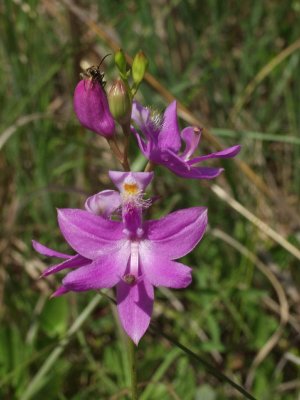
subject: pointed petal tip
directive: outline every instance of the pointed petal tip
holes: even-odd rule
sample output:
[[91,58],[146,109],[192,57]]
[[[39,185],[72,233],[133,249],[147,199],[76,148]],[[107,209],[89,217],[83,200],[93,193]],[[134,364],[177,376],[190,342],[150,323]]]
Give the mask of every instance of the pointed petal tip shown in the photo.
[[57,297],[56,291],[50,295],[49,298],[50,300],[56,297]]
[[[138,346],[140,341],[144,334],[142,336],[134,334],[131,334],[125,331],[128,336],[128,338],[136,345],[134,346]],[[123,329],[125,330],[124,327]]]
[[38,246],[38,242],[36,240],[32,239],[31,242],[33,248],[36,252],[40,252],[37,250]]
[[132,338],[133,341],[136,346],[138,347],[139,343],[141,339],[141,337],[139,338]]
[[168,107],[175,107],[176,110],[177,107],[177,101],[175,98],[169,105]]
[[140,332],[134,331],[131,330],[131,327],[125,326],[125,325],[121,319],[120,318],[121,326],[125,333],[132,342],[137,346],[139,345],[140,341],[145,334],[147,329],[144,331],[142,332],[141,330]]
[[63,286],[60,286],[55,292],[50,295],[49,299],[53,299],[54,298],[59,297],[64,294],[65,294],[70,291]]

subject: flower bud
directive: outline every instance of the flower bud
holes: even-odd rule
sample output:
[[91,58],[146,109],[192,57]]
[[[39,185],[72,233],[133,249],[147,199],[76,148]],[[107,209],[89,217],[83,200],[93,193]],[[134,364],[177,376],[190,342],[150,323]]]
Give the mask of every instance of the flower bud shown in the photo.
[[108,93],[108,100],[111,113],[115,120],[122,124],[129,122],[131,114],[131,102],[127,87],[124,82],[120,78],[113,83]]
[[92,79],[83,79],[76,86],[74,94],[74,109],[78,119],[81,124],[88,129],[100,135],[108,138],[113,136],[115,132],[115,122],[110,112],[106,94],[100,83]]
[[134,81],[136,85],[140,84],[144,77],[146,70],[148,66],[148,60],[144,53],[141,51],[139,51],[134,58],[132,66],[132,76]]
[[121,74],[125,75],[126,73],[126,65],[127,67],[126,59],[124,53],[122,49],[120,49],[115,53],[114,60],[115,58],[115,63]]

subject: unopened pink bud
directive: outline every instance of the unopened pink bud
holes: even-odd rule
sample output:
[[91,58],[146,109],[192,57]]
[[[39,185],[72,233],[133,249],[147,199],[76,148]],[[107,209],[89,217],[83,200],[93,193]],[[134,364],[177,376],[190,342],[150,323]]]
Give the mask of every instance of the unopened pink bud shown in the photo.
[[110,112],[106,94],[100,83],[94,80],[84,79],[77,84],[74,94],[74,109],[78,119],[81,124],[88,129],[104,137],[112,137],[115,132],[115,125],[114,120]]

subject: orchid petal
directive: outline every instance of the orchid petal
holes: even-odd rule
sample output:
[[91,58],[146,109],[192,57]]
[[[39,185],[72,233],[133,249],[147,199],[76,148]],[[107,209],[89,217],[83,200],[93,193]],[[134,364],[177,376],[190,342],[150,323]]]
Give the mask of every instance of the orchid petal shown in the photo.
[[52,292],[51,298],[58,297],[65,294],[69,292],[69,290],[67,290],[64,286],[60,286],[53,294]]
[[220,168],[202,167],[192,167],[189,171],[181,172],[178,171],[177,174],[178,175],[185,178],[196,179],[211,179],[215,178],[221,174],[224,170],[224,168]]
[[90,264],[77,269],[67,274],[63,280],[63,284],[68,290],[77,291],[82,291],[93,290],[112,287],[116,285],[124,274],[126,269],[130,254],[130,248],[128,242],[124,242],[122,248],[116,252],[104,255],[98,258]]
[[55,257],[64,259],[68,259],[73,256],[68,254],[67,254],[55,251],[55,250],[49,248],[38,242],[34,240],[32,240],[32,245],[35,251],[45,256],[51,257]]
[[123,230],[123,224],[120,222],[107,220],[100,216],[94,215],[86,211],[77,209],[58,209],[58,220],[61,231],[67,241],[73,249],[86,258],[93,260],[104,254],[108,254],[111,252],[116,250],[120,245],[120,240],[124,237]]
[[167,149],[174,151],[175,153],[179,151],[181,145],[180,132],[178,124],[177,115],[177,105],[176,101],[172,101],[166,109],[164,115],[163,125],[159,133],[158,140],[158,146],[162,152]]
[[121,200],[120,195],[117,191],[113,190],[104,190],[88,198],[85,203],[85,209],[89,212],[96,215],[100,215],[104,218],[108,219],[115,210],[121,206]]
[[160,155],[160,161],[153,160],[157,162],[164,165],[177,175],[184,178],[197,179],[211,179],[217,177],[223,170],[223,168],[199,167],[192,167],[189,162],[184,160],[180,157],[173,153],[172,151],[167,150]]
[[154,295],[153,286],[146,280],[139,280],[136,284],[132,285],[126,283],[121,280],[117,286],[117,307],[120,320],[125,331],[131,338],[134,342],[137,345],[149,326],[153,307]]
[[109,171],[109,176],[115,185],[119,190],[121,193],[123,190],[124,183],[135,184],[138,186],[138,190],[140,191],[144,191],[145,189],[149,184],[153,178],[153,172],[127,172],[113,171]]
[[187,127],[182,130],[181,135],[182,138],[185,143],[185,148],[182,154],[181,153],[181,158],[188,160],[194,152],[198,146],[201,138],[202,130],[196,127]]
[[67,260],[59,264],[52,266],[48,267],[42,274],[42,277],[44,277],[58,272],[65,269],[70,268],[78,268],[90,263],[92,261],[78,254],[76,255],[71,257]]
[[142,271],[147,279],[152,285],[157,286],[162,286],[172,288],[185,288],[190,284],[192,280],[191,273],[191,269],[183,264],[173,261],[167,259],[159,253],[149,251],[149,249],[145,246],[140,246],[140,250],[141,262]]
[[149,108],[144,107],[139,103],[135,101],[134,101],[132,105],[132,113],[131,117],[134,122],[139,129],[140,129],[147,140],[155,140],[156,132],[157,130],[151,120],[151,117]]
[[176,259],[184,256],[192,250],[202,238],[207,226],[207,209],[204,207],[194,207],[174,212],[158,220],[154,220],[145,222],[144,226],[146,230],[147,239],[141,244],[148,247],[148,251],[155,252],[162,255],[165,259]]
[[150,157],[149,145],[149,141],[145,142],[144,140],[139,134],[132,126],[131,129],[131,130],[135,137],[138,143],[138,145],[141,151],[148,160]]
[[207,155],[196,157],[189,161],[188,160],[188,164],[192,165],[209,159],[220,158],[231,158],[238,154],[240,152],[241,148],[241,146],[240,145],[237,145],[230,147],[218,152],[215,152]]

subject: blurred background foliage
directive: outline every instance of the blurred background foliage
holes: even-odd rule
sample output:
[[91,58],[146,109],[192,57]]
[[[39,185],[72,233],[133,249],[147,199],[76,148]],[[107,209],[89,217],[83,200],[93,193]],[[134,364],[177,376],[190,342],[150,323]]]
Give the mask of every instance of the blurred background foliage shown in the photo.
[[[281,1],[155,0],[151,1],[81,0],[3,0],[0,4],[0,169],[1,232],[0,241],[0,399],[28,399],[127,399],[129,382],[127,360],[114,309],[108,300],[92,293],[72,295],[49,301],[49,296],[59,282],[59,277],[37,280],[46,263],[31,248],[32,237],[61,251],[68,251],[57,226],[55,207],[83,207],[86,196],[112,186],[107,176],[107,170],[120,168],[112,158],[103,139],[81,128],[75,118],[72,107],[72,94],[82,68],[95,64],[115,46],[121,47],[132,56],[141,48],[150,59],[149,72],[161,83],[157,88],[143,82],[138,99],[163,111],[166,104],[164,88],[168,90],[226,146],[241,142],[243,147],[239,157],[263,180],[265,190],[260,190],[255,181],[247,178],[235,161],[224,162],[225,173],[213,183],[184,180],[161,168],[157,169],[152,191],[161,198],[149,212],[152,219],[177,208],[199,205],[208,205],[210,228],[200,246],[183,260],[193,267],[193,284],[185,291],[158,290],[153,319],[163,331],[172,335],[250,391],[258,400],[300,399],[300,325],[299,262],[297,258],[300,236],[299,198],[300,186],[300,0]],[[237,391],[210,375],[205,368],[159,335],[147,333],[140,344],[138,354],[141,399],[227,400],[243,398]],[[234,209],[234,199],[266,224],[258,227]],[[131,160],[135,168],[141,168],[144,164],[132,139]],[[104,68],[108,82],[116,76],[112,57],[106,59]],[[293,245],[294,255],[280,244],[285,237]],[[214,150],[209,141],[203,139],[200,152]],[[215,183],[231,197],[225,201],[216,188]],[[274,241],[267,232],[271,227],[281,240]],[[181,119],[182,128],[188,124]]]

